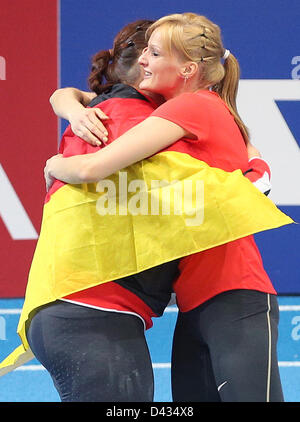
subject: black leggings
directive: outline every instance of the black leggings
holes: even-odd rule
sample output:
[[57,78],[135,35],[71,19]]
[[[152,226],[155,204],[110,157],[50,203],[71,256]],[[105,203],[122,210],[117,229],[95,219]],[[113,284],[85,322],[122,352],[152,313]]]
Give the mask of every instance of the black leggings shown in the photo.
[[62,301],[57,301],[40,309],[32,319],[27,334],[29,344],[35,356],[50,374],[62,402],[153,402],[153,373],[151,361],[144,333],[144,327],[142,321],[134,315],[98,310]]
[[233,290],[217,296],[191,311],[184,313],[179,313],[174,335],[172,357],[172,392],[174,401],[207,402],[262,402],[271,401],[282,402],[283,398],[277,358],[277,336],[279,313],[276,296],[249,290]]

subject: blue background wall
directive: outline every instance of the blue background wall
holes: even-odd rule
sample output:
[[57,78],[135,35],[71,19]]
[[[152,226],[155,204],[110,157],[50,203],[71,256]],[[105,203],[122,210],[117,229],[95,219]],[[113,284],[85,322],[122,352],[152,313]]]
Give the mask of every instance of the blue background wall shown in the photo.
[[[192,0],[181,1],[177,0],[169,1],[165,0],[153,1],[111,0],[107,2],[95,0],[60,0],[60,87],[75,86],[82,89],[87,89],[86,81],[89,71],[90,58],[97,50],[110,48],[115,34],[126,24],[137,19],[146,18],[156,19],[170,13],[194,12],[205,15],[222,27],[224,46],[232,51],[240,63],[243,88],[240,100],[242,116],[249,126],[253,142],[261,151],[271,166],[273,183],[272,198],[281,209],[300,222],[300,100],[300,0],[211,0],[207,2]],[[300,227],[294,225],[265,233],[256,236],[264,260],[265,266],[279,293],[285,294],[300,293],[299,249],[300,241]],[[273,80],[275,85],[270,88],[267,84]],[[260,105],[262,111],[255,116]],[[62,121],[62,131],[65,125]],[[262,82],[257,86],[256,81]]]

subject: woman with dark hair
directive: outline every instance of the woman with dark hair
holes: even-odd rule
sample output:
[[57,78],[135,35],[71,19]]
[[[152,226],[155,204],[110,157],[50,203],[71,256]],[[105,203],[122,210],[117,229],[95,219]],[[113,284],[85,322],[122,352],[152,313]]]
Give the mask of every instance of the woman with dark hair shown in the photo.
[[[42,286],[35,291],[40,306],[32,312],[26,324],[27,338],[31,351],[49,372],[62,401],[141,402],[153,401],[153,369],[145,337],[145,329],[152,327],[152,317],[158,317],[162,314],[170,299],[173,281],[177,274],[178,262],[174,260],[133,275],[98,285],[84,275],[80,285],[77,274],[83,274],[83,269],[80,265],[79,260],[94,254],[93,247],[84,249],[79,231],[83,230],[89,238],[86,242],[93,243],[93,234],[87,228],[89,221],[83,214],[79,216],[74,215],[71,207],[69,221],[63,224],[59,239],[63,240],[67,230],[71,230],[72,238],[69,243],[70,248],[79,248],[77,263],[75,255],[71,256],[71,263],[65,260],[60,268],[50,269],[48,275],[52,271],[59,271],[63,274],[61,285],[67,284],[65,291],[70,294],[57,295],[61,300],[50,301],[43,295]],[[100,112],[99,105],[110,117],[108,128],[110,139],[107,144],[150,115],[156,105],[154,100],[138,91],[137,88],[143,77],[138,58],[146,46],[145,33],[152,21],[146,20],[139,20],[125,26],[116,36],[112,50],[101,51],[93,57],[91,73],[89,77],[89,85],[93,92],[89,106],[93,112]],[[74,135],[70,125],[63,134],[59,149],[60,154],[65,157],[96,152],[101,148],[96,145],[91,145]],[[57,205],[56,196],[66,184],[56,180],[46,196],[45,209]],[[63,192],[64,201],[71,197],[70,192]],[[47,259],[43,259],[42,266],[47,268]],[[42,278],[39,282],[47,284]]]

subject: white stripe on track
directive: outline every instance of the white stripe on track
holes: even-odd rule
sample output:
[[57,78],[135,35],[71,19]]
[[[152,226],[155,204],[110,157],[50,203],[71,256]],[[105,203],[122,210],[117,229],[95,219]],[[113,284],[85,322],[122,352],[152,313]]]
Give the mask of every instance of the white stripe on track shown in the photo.
[[300,361],[279,361],[279,367],[300,367]]
[[[35,365],[24,365],[19,367],[14,370],[18,371],[38,371],[45,370],[44,366],[37,364],[33,364]],[[279,363],[279,367],[300,367],[300,361],[280,361]],[[170,369],[171,367],[171,363],[152,363],[153,369]]]
[[16,308],[16,309],[11,308],[13,309],[6,308],[8,309],[0,309],[0,314],[21,314],[21,309]]
[[300,305],[280,305],[279,308],[280,311],[300,311]]
[[152,365],[153,369],[170,369],[171,367],[171,363],[153,363]]
[[[37,364],[32,364],[34,365],[23,365],[15,369],[17,371],[41,371],[46,369],[41,365]],[[154,369],[170,369],[171,367],[171,363],[153,363],[152,365]]]
[[15,371],[35,371],[46,370],[43,365],[35,364],[32,365],[23,365],[15,369]]

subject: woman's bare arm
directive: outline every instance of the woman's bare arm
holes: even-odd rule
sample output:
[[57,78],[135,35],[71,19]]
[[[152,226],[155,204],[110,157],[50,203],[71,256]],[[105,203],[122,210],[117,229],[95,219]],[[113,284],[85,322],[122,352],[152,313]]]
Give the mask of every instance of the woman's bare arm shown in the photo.
[[74,110],[80,110],[88,105],[96,95],[95,93],[82,91],[76,88],[71,87],[67,87],[58,89],[52,94],[49,100],[55,114],[64,119],[69,120],[70,116]]
[[[117,172],[162,150],[183,137],[195,137],[183,128],[168,120],[159,117],[151,116],[128,131],[106,147],[95,153],[65,158],[61,156],[55,156],[48,160],[46,165],[45,172],[46,180],[50,181],[54,178],[73,184],[96,182]],[[248,146],[248,153],[250,157],[260,155],[259,151],[253,146]]]
[[56,115],[69,121],[73,132],[78,136],[87,142],[93,145],[101,145],[103,140],[104,144],[107,140],[107,130],[100,120],[105,120],[109,117],[98,108],[86,108],[86,107],[96,95],[95,93],[82,91],[76,88],[67,87],[69,88],[62,88],[55,91],[50,98],[50,103]]
[[160,151],[185,136],[189,136],[186,130],[174,123],[162,118],[151,116],[128,131],[106,147],[95,153],[64,158],[60,156],[55,156],[48,160],[45,169],[45,177],[49,180],[53,178],[61,180],[67,183],[76,184],[83,183],[96,182],[132,164],[142,160]]

